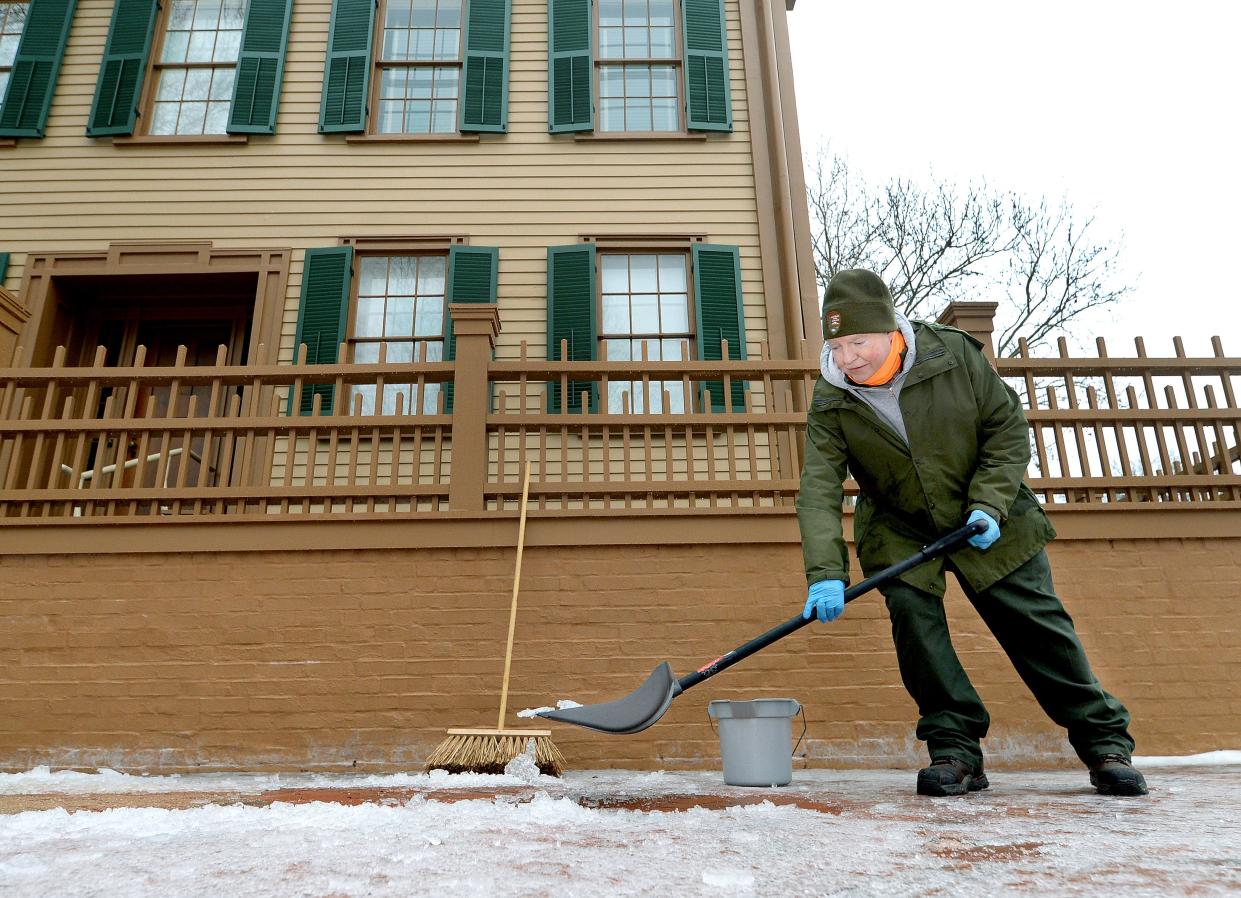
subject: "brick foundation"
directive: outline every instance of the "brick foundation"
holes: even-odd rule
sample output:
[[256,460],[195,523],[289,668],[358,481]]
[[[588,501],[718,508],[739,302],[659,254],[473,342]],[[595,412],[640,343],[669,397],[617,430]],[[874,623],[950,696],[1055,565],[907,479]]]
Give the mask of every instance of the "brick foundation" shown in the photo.
[[[40,764],[164,772],[194,769],[416,769],[450,727],[495,726],[513,570],[513,547],[486,548],[0,556],[0,769],[17,770]],[[749,545],[526,546],[507,725],[518,725],[515,711],[568,698],[589,704],[627,694],[663,659],[681,675],[799,611],[804,597],[799,545],[788,541]],[[1136,540],[1060,539],[1051,548],[1057,584],[1102,683],[1131,708],[1139,754],[1180,754],[1241,746],[1240,539],[1144,539]],[[711,698],[795,697],[805,705],[809,728],[806,763],[812,766],[909,766],[925,756],[911,734],[917,713],[899,682],[882,599],[876,593],[853,604],[840,622],[799,632],[676,700],[657,727],[619,738],[554,724],[554,738],[572,767],[681,768],[719,765],[718,746],[704,709]],[[993,715],[988,761],[994,766],[1075,764],[1066,741],[1038,708],[967,602],[953,589],[949,612],[959,653]]]

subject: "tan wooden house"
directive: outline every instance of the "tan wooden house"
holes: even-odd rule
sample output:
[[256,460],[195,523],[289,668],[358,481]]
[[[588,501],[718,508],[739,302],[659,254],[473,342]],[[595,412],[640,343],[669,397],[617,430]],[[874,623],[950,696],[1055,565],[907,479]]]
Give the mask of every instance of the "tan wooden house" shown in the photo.
[[[818,372],[819,322],[788,41],[797,10],[756,0],[0,0],[0,767],[416,769],[449,727],[491,725],[498,699],[525,469],[532,478],[510,708],[604,700],[629,692],[660,660],[686,672],[799,611],[805,592],[794,511],[807,392]],[[1240,367],[1219,348],[1215,360],[1167,360],[1166,376],[1215,379],[1216,412],[1164,415],[1177,435],[1170,447],[1116,401],[1089,417],[1085,393],[1039,409],[1037,385],[1059,377],[1061,396],[1089,376],[1111,389],[1143,366],[1001,359],[1000,371],[1028,389],[1037,457],[1030,474],[1065,537],[1054,556],[1075,586],[1063,590],[1106,682],[1134,708],[1141,750],[1196,751],[1241,738],[1237,627],[1230,623],[1241,535],[1235,382]],[[626,738],[558,728],[554,737],[572,766],[693,767],[719,763],[704,707],[709,698],[793,695],[807,706],[806,764],[912,763],[912,709],[900,687],[877,596],[831,630],[797,635],[678,701],[657,728]],[[960,633],[996,720],[999,761],[1060,763],[1069,755],[975,621]],[[1215,570],[1179,641],[1129,619],[1133,551],[1168,570]],[[986,338],[994,305],[951,309],[948,318]],[[1233,710],[1221,727],[1204,694]],[[1119,471],[1105,453],[1134,445]],[[1180,673],[1155,679],[1172,652]]]

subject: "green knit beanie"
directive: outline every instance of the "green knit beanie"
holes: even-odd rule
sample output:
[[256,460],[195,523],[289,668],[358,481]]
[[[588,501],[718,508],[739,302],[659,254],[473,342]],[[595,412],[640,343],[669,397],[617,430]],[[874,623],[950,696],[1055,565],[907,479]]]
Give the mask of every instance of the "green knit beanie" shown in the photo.
[[823,309],[823,331],[825,339],[868,333],[887,333],[898,329],[891,294],[882,279],[873,272],[863,269],[851,269],[838,272],[829,283],[824,296]]

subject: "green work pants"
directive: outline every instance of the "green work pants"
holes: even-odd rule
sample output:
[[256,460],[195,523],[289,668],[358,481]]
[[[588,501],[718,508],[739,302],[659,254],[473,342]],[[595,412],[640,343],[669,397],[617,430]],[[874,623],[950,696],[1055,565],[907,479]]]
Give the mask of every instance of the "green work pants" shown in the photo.
[[[1035,557],[987,589],[976,592],[958,575],[961,587],[1047,715],[1067,731],[1069,742],[1087,765],[1103,753],[1130,756],[1135,745],[1128,732],[1129,714],[1122,704],[1102,688],[1092,671],[1068,613],[1055,593],[1046,552],[1041,550]],[[895,580],[881,588],[889,611],[902,680],[920,710],[916,736],[927,743],[931,760],[954,756],[982,768],[981,739],[987,734],[990,718],[952,646],[942,598]]]

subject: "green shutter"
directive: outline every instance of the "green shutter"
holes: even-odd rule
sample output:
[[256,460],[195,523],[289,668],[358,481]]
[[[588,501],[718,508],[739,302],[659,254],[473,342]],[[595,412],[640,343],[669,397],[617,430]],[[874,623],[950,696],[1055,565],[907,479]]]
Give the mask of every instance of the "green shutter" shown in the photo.
[[376,0],[334,0],[325,67],[319,127],[321,133],[354,133],[365,131]]
[[156,0],[116,0],[87,129],[87,136],[128,135],[134,131],[158,7]]
[[[457,303],[496,303],[498,294],[498,247],[450,247],[448,262],[446,304]],[[444,360],[455,360],[455,336],[449,311],[445,309],[446,324]],[[454,386],[450,383],[444,385],[445,399],[445,413],[452,413]]]
[[684,23],[685,73],[687,93],[687,127],[691,130],[732,131],[732,115],[729,88],[727,29],[723,0],[681,0]]
[[[302,343],[308,344],[306,364],[333,364],[337,362],[338,346],[346,337],[353,247],[338,247],[306,249],[302,279],[301,303],[294,347],[295,363]],[[299,413],[306,415],[312,412],[313,395],[322,395],[321,412],[330,415],[333,409],[333,386],[328,383],[311,386],[303,385]]]
[[75,0],[32,0],[11,70],[7,90],[0,102],[0,137],[43,137],[49,110],[75,7]]
[[9,252],[2,252],[0,255],[0,287],[2,287],[7,276],[7,272],[10,256]]
[[594,126],[592,95],[593,68],[592,53],[592,17],[590,0],[549,0],[548,14],[549,20],[549,85],[548,94],[549,130],[553,132],[590,131]]
[[[597,359],[597,326],[595,302],[596,286],[596,257],[594,244],[575,244],[548,248],[547,275],[547,321],[548,341],[547,356],[549,360],[591,361]],[[593,381],[570,381],[567,409],[571,412],[581,412],[581,392],[590,389],[590,410],[597,409],[598,389]],[[561,413],[560,381],[549,383],[549,412]],[[568,355],[561,359],[561,340],[568,340]]]
[[[746,356],[745,336],[738,248],[733,246],[695,244],[692,249],[698,357],[705,362],[722,360],[720,341],[728,340],[729,360],[744,360]],[[709,398],[711,411],[725,412],[723,381],[712,381],[703,383],[704,407]],[[744,412],[744,382],[734,379],[731,383],[731,402],[733,412]]]
[[274,134],[275,128],[293,0],[249,0],[237,66],[228,132],[243,134]]
[[511,0],[468,0],[468,13],[464,42],[463,100],[460,107],[460,131],[465,132],[504,132],[507,128]]

